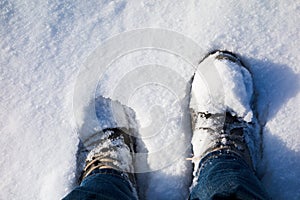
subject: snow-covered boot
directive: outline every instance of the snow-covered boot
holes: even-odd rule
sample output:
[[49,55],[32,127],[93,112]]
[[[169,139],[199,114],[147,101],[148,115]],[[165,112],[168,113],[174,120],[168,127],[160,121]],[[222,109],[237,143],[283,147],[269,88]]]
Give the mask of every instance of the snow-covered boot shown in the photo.
[[190,106],[193,134],[192,141],[194,157],[192,159],[194,166],[194,176],[196,177],[199,166],[200,160],[210,153],[216,151],[232,153],[239,156],[245,160],[249,166],[253,168],[253,161],[256,153],[257,139],[257,121],[251,107],[252,107],[253,85],[251,75],[236,55],[226,51],[217,51],[208,55],[199,65],[194,77],[192,85]]
[[98,145],[89,152],[86,159],[86,165],[84,169],[84,173],[83,177],[87,176],[95,169],[111,168],[119,171],[129,173],[133,173],[134,169],[132,164],[133,162],[132,154],[134,153],[134,148],[133,144],[134,144],[132,137],[123,131],[123,130],[116,128],[112,129],[106,129],[102,131],[102,137],[100,141],[98,141]]
[[136,125],[134,120],[133,111],[129,108],[116,101],[102,97],[98,97],[95,101],[95,106],[97,118],[98,118],[101,130],[97,131],[84,141],[83,142],[84,147],[87,152],[86,163],[83,172],[82,179],[88,176],[94,169],[114,169],[121,172],[124,172],[123,175],[128,177],[133,186],[135,187],[134,166],[134,160],[135,146],[134,137]]

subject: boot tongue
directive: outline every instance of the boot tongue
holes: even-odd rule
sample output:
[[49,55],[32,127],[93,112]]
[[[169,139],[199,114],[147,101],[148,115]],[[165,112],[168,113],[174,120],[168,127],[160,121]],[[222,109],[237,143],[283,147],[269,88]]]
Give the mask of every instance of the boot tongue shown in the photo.
[[213,114],[205,112],[197,112],[199,113],[192,112],[194,116],[191,118],[193,119],[192,123],[192,127],[193,131],[196,127],[196,129],[202,128],[200,129],[210,129],[215,132],[220,132],[223,130],[225,119],[225,113],[221,113]]

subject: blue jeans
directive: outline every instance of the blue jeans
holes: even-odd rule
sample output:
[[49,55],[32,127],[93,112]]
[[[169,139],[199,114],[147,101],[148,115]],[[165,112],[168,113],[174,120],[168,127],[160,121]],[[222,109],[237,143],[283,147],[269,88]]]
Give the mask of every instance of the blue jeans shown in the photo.
[[234,199],[249,200],[257,199],[262,200],[269,199],[267,194],[262,184],[247,163],[241,158],[237,155],[233,153],[229,153],[224,150],[220,150],[222,151],[213,152],[204,157],[200,162],[198,174],[198,179],[196,185],[192,189],[189,199],[198,200],[213,200],[226,199],[230,200]]
[[[205,157],[200,162],[199,177],[191,192],[189,199],[209,200],[228,199],[240,199],[244,200],[253,199],[269,199],[262,185],[254,173],[246,163],[245,161],[235,154],[229,154],[224,152],[220,154],[220,152],[214,152]],[[119,200],[136,199],[133,191],[126,176],[120,172],[110,169],[102,169],[94,172],[83,180],[80,186],[76,188],[63,199],[66,200],[78,200],[76,199],[85,200],[89,199],[102,200],[110,199]]]
[[112,169],[96,169],[81,182],[80,186],[77,187],[66,196],[63,200],[137,200],[136,195],[132,187],[126,174]]

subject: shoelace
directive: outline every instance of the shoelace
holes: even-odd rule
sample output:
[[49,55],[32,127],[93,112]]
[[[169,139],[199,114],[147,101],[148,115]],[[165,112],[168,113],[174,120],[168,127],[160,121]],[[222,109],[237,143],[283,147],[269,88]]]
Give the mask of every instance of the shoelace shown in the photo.
[[[192,111],[194,121],[192,123],[193,129],[200,129],[209,131],[213,135],[214,139],[214,143],[211,148],[207,149],[206,153],[207,152],[214,151],[222,149],[227,149],[235,152],[243,157],[242,153],[247,149],[244,136],[245,129],[249,124],[242,119],[232,115],[230,112],[213,114],[209,113],[201,112],[196,113]],[[195,160],[197,161],[201,158],[187,158],[187,160]]]

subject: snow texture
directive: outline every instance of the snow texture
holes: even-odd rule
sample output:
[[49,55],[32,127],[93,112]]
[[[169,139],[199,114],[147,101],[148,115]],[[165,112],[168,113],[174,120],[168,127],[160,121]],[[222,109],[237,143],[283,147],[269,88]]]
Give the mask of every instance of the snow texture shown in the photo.
[[[251,76],[247,69],[236,63],[225,60],[219,60],[215,58],[220,53],[216,53],[211,55],[202,62],[200,63],[193,79],[192,96],[190,105],[195,111],[199,112],[215,114],[225,113],[227,109],[233,111],[232,114],[242,118],[249,123],[252,119],[253,114],[250,107],[253,93],[253,85]],[[213,69],[214,67],[216,72],[208,74],[202,74],[199,70],[208,71]],[[212,84],[210,84],[208,79],[214,80]],[[211,74],[211,78],[207,76]]]
[[[166,29],[180,33],[192,39],[203,49],[195,59],[201,60],[209,51],[216,49],[225,49],[238,53],[253,75],[260,123],[263,127],[264,147],[264,157],[259,174],[272,199],[300,199],[300,158],[299,111],[300,93],[299,18],[300,6],[299,1],[286,0],[262,1],[257,0],[245,1],[209,1],[199,0],[183,1],[147,0],[137,1],[117,0],[89,1],[69,0],[63,1],[13,0],[0,0],[0,68],[1,90],[0,105],[1,153],[0,166],[1,172],[0,199],[60,199],[74,187],[76,176],[76,154],[79,141],[77,126],[73,113],[73,93],[77,78],[81,67],[98,46],[103,44],[108,38],[125,31],[150,27]],[[132,69],[134,80],[144,80],[157,77],[161,80],[170,80],[171,87],[162,87],[164,84],[150,84],[139,87],[126,103],[136,111],[145,148],[155,156],[150,156],[147,163],[140,163],[153,171],[139,175],[141,180],[146,180],[142,186],[141,199],[186,199],[191,181],[192,165],[184,159],[190,150],[185,147],[190,135],[186,90],[194,68],[174,54],[156,50],[146,49],[134,52],[113,62],[105,77],[98,87],[98,92],[108,97],[114,85]],[[168,66],[157,71],[164,73],[151,74],[157,70],[144,70],[136,75],[138,67],[146,64]],[[168,143],[170,147],[158,153]],[[124,44],[116,44],[115,50]],[[172,146],[178,143],[178,149]]]
[[[137,135],[138,127],[137,123],[135,119],[135,113],[133,110],[117,101],[112,101],[111,99],[102,97],[103,96],[99,96],[89,103],[88,101],[85,108],[82,113],[82,115],[79,121],[84,122],[79,125],[80,130],[78,130],[79,138],[87,150],[91,150],[96,142],[96,141],[101,140],[104,136],[102,130],[109,128],[111,129],[116,128],[120,128],[124,130],[128,135],[130,130],[131,136]],[[96,119],[92,118],[93,114],[89,111],[94,109],[95,111]],[[94,134],[99,133],[100,134]]]

